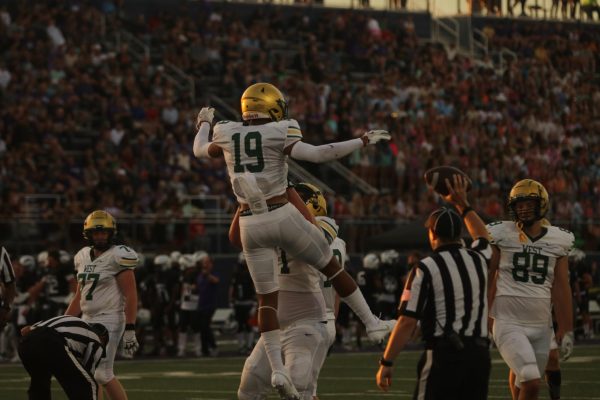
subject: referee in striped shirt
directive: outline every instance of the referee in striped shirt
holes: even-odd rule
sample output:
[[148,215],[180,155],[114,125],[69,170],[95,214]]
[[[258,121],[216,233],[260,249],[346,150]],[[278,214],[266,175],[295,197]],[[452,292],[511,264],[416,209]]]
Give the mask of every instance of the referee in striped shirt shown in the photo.
[[108,330],[101,324],[88,324],[76,316],[60,316],[25,327],[20,331],[23,337],[19,345],[18,352],[24,366],[31,378],[28,394],[30,400],[42,400],[51,399],[51,377],[54,376],[63,388],[69,399],[86,400],[96,400],[98,393],[98,386],[94,379],[94,371],[100,360],[105,354],[105,347],[108,340]]
[[0,323],[0,331],[2,331],[10,317],[11,305],[16,293],[16,289],[15,274],[11,262],[9,254],[4,247],[0,247]]
[[[386,392],[391,385],[393,361],[410,338],[420,319],[426,350],[419,361],[417,383],[413,398],[420,400],[487,400],[489,375],[491,367],[489,349],[487,321],[487,267],[492,253],[484,223],[469,205],[466,193],[467,181],[459,175],[454,175],[453,183],[446,181],[450,194],[443,198],[460,212],[461,216],[453,210],[443,207],[431,213],[426,223],[429,233],[429,240],[434,253],[431,257],[424,258],[411,271],[401,298],[399,312],[400,316],[382,357],[376,379],[378,386]],[[462,247],[461,238],[462,219],[474,241],[470,248]]]

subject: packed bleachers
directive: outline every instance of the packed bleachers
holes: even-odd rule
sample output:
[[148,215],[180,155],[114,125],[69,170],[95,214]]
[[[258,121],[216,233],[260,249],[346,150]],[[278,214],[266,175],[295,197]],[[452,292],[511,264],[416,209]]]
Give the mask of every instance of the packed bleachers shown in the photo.
[[[144,218],[152,222],[135,232],[125,229],[125,238],[152,254],[207,244],[202,241],[189,242],[179,230],[204,236],[206,209],[188,198],[199,195],[216,196],[216,209],[229,214],[235,206],[222,160],[196,161],[191,152],[195,111],[214,93],[236,110],[240,93],[253,81],[270,81],[282,89],[290,99],[290,115],[301,123],[306,141],[317,144],[354,138],[369,129],[388,129],[393,135],[392,143],[356,152],[343,162],[355,173],[382,192],[378,195],[366,195],[336,181],[327,171],[306,166],[338,191],[328,197],[330,213],[340,222],[350,253],[363,254],[369,249],[366,240],[399,223],[423,218],[438,201],[426,188],[422,178],[425,169],[442,164],[454,164],[470,174],[474,184],[474,206],[492,220],[504,217],[506,194],[515,181],[528,176],[544,183],[551,195],[551,220],[576,232],[579,246],[597,252],[600,245],[600,162],[598,48],[600,33],[582,26],[564,28],[488,22],[484,29],[492,49],[507,48],[516,54],[503,71],[489,60],[474,60],[455,49],[421,39],[411,16],[377,18],[377,14],[338,10],[319,14],[283,13],[270,6],[242,16],[214,5],[189,13],[183,8],[164,14],[131,15],[117,8],[95,8],[85,4],[41,2],[31,6],[18,1],[0,10],[0,218],[5,221],[0,240],[12,239],[22,255],[57,246],[74,252],[81,243],[81,221],[92,209],[103,208],[113,213],[119,222]],[[152,49],[149,59],[133,58],[126,44],[116,45],[108,36],[119,29],[126,29]],[[173,63],[196,80],[197,105],[168,78],[163,63]],[[588,262],[576,274],[586,290],[599,286],[598,262]],[[36,264],[26,273],[27,285],[36,283],[45,275]],[[211,244],[219,253],[231,249]],[[40,239],[40,246],[27,246],[34,239]]]

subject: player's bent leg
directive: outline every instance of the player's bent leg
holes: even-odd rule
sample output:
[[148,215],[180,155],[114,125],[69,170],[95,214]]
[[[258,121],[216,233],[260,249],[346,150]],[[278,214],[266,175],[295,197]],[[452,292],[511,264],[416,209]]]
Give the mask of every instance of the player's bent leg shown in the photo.
[[302,400],[311,400],[313,395],[320,368],[327,352],[327,333],[325,324],[318,322],[308,322],[304,323],[301,321],[286,328],[282,335],[282,343],[286,366],[289,371],[294,385],[297,389]]
[[103,385],[106,391],[110,400],[127,400],[128,398],[126,393],[124,389],[119,380],[114,376],[110,381]]
[[510,370],[509,373],[509,387],[512,397],[513,400],[518,400],[519,396],[520,386],[520,384],[517,384],[517,379],[515,374],[514,371]]
[[537,400],[539,396],[539,391],[541,380],[540,378],[522,382],[521,383],[518,400]]
[[393,330],[396,322],[381,321],[373,315],[355,281],[339,264],[322,232],[315,226],[306,220],[297,209],[293,208],[280,224],[281,240],[281,247],[293,257],[299,259],[316,268],[330,279],[335,290],[344,302],[352,309],[365,325],[370,339],[376,342],[380,341]]
[[238,400],[263,400],[267,398],[267,394],[271,387],[270,383],[271,373],[271,368],[265,351],[263,338],[260,338],[252,352],[245,362],[238,391]]

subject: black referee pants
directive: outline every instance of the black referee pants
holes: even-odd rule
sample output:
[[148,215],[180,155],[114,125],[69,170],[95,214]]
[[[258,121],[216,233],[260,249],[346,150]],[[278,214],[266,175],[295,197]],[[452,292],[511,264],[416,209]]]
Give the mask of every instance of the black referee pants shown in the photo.
[[51,328],[41,327],[33,330],[21,340],[18,350],[19,355],[24,366],[31,378],[28,394],[30,400],[42,400],[51,399],[51,376],[55,377],[61,385],[69,399],[86,400],[97,400],[97,385],[92,375],[82,367],[68,348],[62,336]]
[[415,400],[487,400],[488,387],[491,365],[489,350],[488,346],[480,346],[473,343],[465,343],[465,348],[459,351],[444,343],[440,343],[425,351],[418,364],[417,371],[417,384],[413,398]]

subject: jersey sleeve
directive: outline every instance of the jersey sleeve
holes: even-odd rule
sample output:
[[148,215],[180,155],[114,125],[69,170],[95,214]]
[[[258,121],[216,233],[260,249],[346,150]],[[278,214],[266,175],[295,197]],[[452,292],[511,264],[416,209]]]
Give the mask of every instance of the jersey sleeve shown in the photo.
[[561,255],[562,256],[568,256],[574,245],[575,238],[573,233],[563,228],[557,228],[559,231],[559,236],[561,240],[561,247],[563,251]]
[[73,259],[74,267],[75,272],[79,272],[81,264],[82,264],[83,253],[87,248],[89,252],[89,249],[86,247],[82,248],[84,249],[79,250]]
[[293,119],[285,120],[286,124],[287,124],[286,128],[287,130],[286,137],[284,145],[284,149],[291,145],[301,140],[303,136],[299,125],[297,121]]
[[127,246],[119,245],[115,252],[115,263],[121,268],[130,269],[134,269],[138,264],[139,258],[136,252]]
[[213,133],[211,142],[223,148],[230,142],[230,134],[227,133],[234,131],[235,122],[227,121],[220,121],[215,125],[213,129]]
[[479,238],[473,241],[471,245],[471,249],[479,253],[484,259],[488,263],[490,262],[492,255],[492,249],[489,242],[486,238]]
[[427,294],[429,290],[430,283],[430,278],[420,264],[411,270],[400,300],[399,311],[399,315],[403,315],[417,319],[421,319],[427,300]]
[[489,234],[490,238],[490,244],[498,246],[502,243],[505,229],[505,225],[504,221],[495,221],[485,226]]

